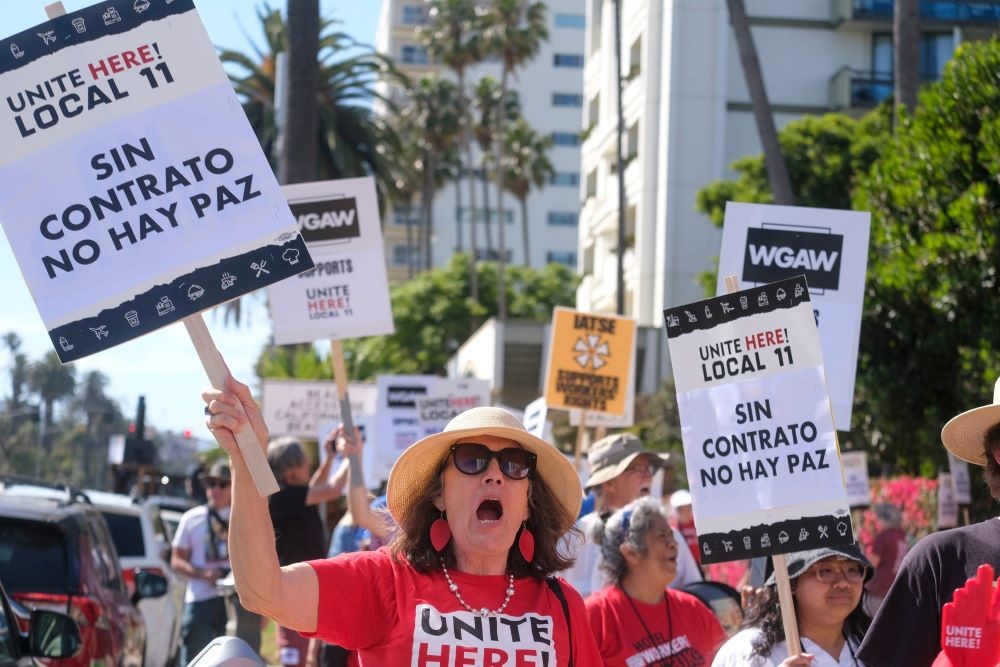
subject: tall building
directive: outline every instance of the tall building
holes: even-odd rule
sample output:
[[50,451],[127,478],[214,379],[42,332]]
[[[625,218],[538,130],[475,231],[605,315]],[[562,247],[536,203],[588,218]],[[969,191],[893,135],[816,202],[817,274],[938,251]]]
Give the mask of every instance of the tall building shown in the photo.
[[[528,196],[529,245],[531,265],[537,268],[548,262],[559,262],[576,267],[580,200],[580,132],[583,101],[583,78],[585,18],[580,0],[546,0],[549,37],[534,60],[516,73],[509,86],[519,92],[522,114],[535,131],[551,135],[554,143],[549,156],[556,174],[549,184]],[[421,0],[383,0],[376,36],[376,49],[394,58],[399,69],[414,79],[430,73],[453,77],[448,69],[432,62],[418,35],[418,28],[427,22],[427,5]],[[445,265],[457,249],[470,250],[471,219],[468,197],[468,181],[464,178],[459,184],[451,183],[436,193],[433,202],[432,265]],[[407,278],[407,210],[399,209],[384,212],[384,232],[390,280],[399,281]],[[509,194],[504,195],[505,241],[510,263],[524,264],[520,203]],[[484,75],[501,78],[498,62],[479,64],[466,75],[469,90]],[[489,189],[494,257],[497,250],[497,217],[495,187]],[[481,221],[476,232],[479,257],[488,257],[485,231]],[[405,93],[382,81],[379,90],[398,102],[405,99]],[[476,201],[480,221],[484,220],[482,181],[476,183]],[[419,204],[409,216],[415,225],[419,220]],[[478,167],[479,150],[473,155]]]
[[[703,297],[697,274],[712,269],[720,250],[720,232],[695,210],[696,191],[715,180],[732,176],[728,166],[738,157],[762,152],[725,0],[622,0],[622,71],[624,76],[626,243],[625,261],[626,313],[637,318],[640,325],[662,326],[662,309]],[[803,115],[838,111],[859,115],[890,95],[893,88],[891,0],[745,0],[776,125],[780,127]],[[583,277],[576,302],[580,309],[614,311],[616,304],[618,197],[615,150],[616,126],[614,0],[585,0],[587,21],[584,79],[585,137],[582,148],[583,203],[580,224],[580,272]],[[1000,17],[1000,2],[921,0],[921,75],[924,80],[937,79],[959,41],[987,38],[996,31]]]

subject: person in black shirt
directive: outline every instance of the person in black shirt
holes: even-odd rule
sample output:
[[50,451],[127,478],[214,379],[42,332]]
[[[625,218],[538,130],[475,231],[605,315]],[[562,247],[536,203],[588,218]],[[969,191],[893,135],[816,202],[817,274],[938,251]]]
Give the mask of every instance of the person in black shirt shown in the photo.
[[[992,518],[984,522],[933,534],[919,541],[907,555],[860,648],[858,657],[872,667],[903,665],[910,667],[926,667],[932,664],[940,652],[941,614],[943,605],[951,601],[955,590],[974,577],[980,564],[988,564],[1000,572],[1000,519]],[[941,432],[944,445],[959,458],[984,468],[984,478],[994,499],[1000,501],[1000,380],[994,390],[994,403],[962,413],[948,422]]]
[[[268,461],[281,489],[269,498],[268,506],[275,533],[277,553],[280,565],[285,566],[295,563],[324,558],[327,552],[325,535],[318,508],[319,503],[339,498],[346,482],[348,468],[345,460],[331,480],[330,473],[333,457],[333,446],[337,431],[330,433],[323,444],[326,455],[323,462],[311,476],[309,470],[309,462],[302,446],[296,439],[286,437],[274,440],[268,444]],[[306,662],[309,640],[302,637],[298,632],[278,626],[279,657],[281,664],[287,667],[303,667]]]

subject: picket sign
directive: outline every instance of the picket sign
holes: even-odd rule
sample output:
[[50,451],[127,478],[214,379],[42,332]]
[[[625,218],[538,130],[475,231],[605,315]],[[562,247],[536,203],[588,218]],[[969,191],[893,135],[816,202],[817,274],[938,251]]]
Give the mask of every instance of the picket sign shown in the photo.
[[[783,626],[790,658],[801,654],[801,647],[797,624],[791,587],[785,554],[773,554],[771,558],[775,575]],[[731,294],[739,291],[739,283],[736,275],[728,275],[724,277],[725,290]]]
[[[338,399],[340,403],[340,413],[346,439],[354,438],[354,427],[348,391],[348,381],[345,366],[341,339],[333,339],[331,343],[331,360],[334,378],[337,387]],[[352,480],[352,486],[356,485]]]
[[[230,372],[221,354],[215,344],[201,314],[197,313],[186,317],[182,320],[195,348],[197,354],[213,388],[225,391]],[[268,496],[279,490],[275,477],[269,465],[261,445],[257,440],[252,428],[245,428],[234,435],[260,496]],[[236,404],[245,420],[242,404]]]
[[574,451],[574,465],[578,473],[581,469],[581,463],[583,442],[586,434],[586,428],[587,410],[581,410],[580,423],[578,427]]

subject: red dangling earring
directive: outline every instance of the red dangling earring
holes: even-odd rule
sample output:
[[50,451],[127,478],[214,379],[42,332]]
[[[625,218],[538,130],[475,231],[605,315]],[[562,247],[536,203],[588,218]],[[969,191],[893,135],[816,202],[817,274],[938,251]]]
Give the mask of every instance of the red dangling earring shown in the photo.
[[451,539],[451,534],[450,527],[445,518],[443,510],[441,516],[430,525],[430,538],[432,546],[437,552],[441,552]]
[[518,548],[525,562],[531,563],[533,559],[535,548],[535,543],[534,536],[528,528],[527,528],[526,521],[523,525],[518,541]]

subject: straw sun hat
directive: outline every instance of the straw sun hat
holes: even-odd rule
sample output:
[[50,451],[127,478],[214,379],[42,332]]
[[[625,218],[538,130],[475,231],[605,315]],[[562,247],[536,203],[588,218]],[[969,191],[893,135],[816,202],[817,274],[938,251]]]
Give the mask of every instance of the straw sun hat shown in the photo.
[[1000,424],[1000,378],[994,388],[993,404],[972,409],[955,416],[942,428],[941,437],[946,448],[957,457],[970,463],[985,467],[987,463],[985,436],[990,429]]
[[568,521],[575,521],[582,503],[582,491],[579,476],[567,458],[554,446],[526,431],[520,420],[506,410],[494,407],[479,407],[470,409],[454,417],[440,433],[425,437],[405,450],[392,467],[387,484],[388,509],[397,522],[401,523],[420,499],[419,495],[425,491],[448,455],[450,446],[461,440],[473,441],[477,436],[490,435],[511,439],[537,456],[536,473],[552,491],[565,510]]

